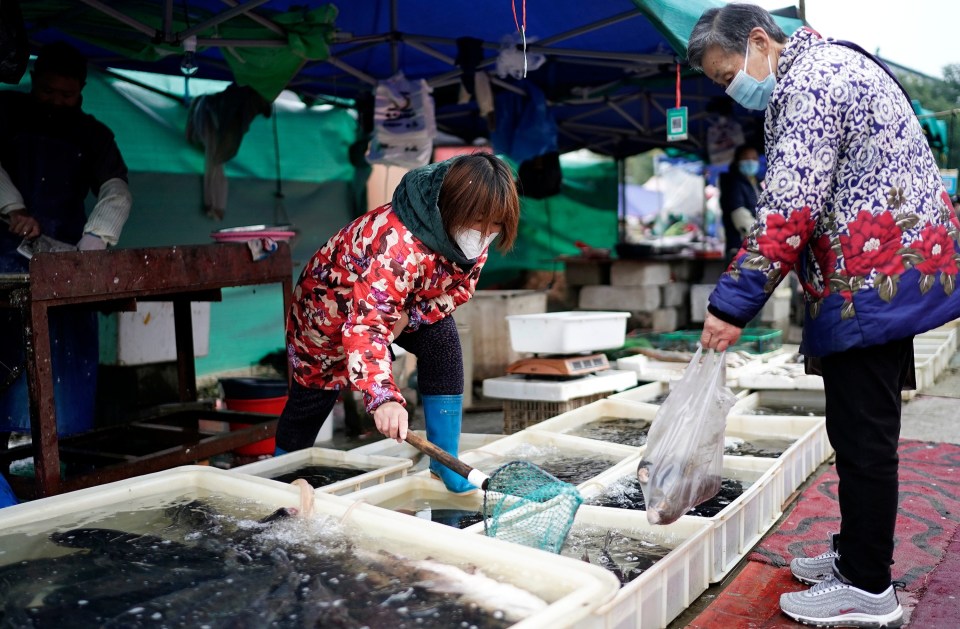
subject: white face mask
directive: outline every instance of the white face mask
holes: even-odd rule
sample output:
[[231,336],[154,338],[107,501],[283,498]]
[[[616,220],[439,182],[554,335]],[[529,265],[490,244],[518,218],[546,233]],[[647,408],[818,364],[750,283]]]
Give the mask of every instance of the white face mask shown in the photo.
[[465,229],[456,234],[455,241],[467,259],[473,260],[479,257],[490,245],[499,234],[498,232],[489,233],[485,238],[481,231],[470,229]]

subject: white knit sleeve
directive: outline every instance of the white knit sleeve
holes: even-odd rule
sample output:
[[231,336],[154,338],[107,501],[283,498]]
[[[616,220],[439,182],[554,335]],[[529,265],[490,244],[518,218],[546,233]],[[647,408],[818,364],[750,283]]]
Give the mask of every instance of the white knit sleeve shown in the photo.
[[84,233],[91,233],[97,235],[110,245],[116,245],[123,227],[128,218],[132,203],[132,197],[127,184],[122,178],[112,178],[103,183],[100,188],[97,201],[84,228]]
[[8,173],[3,168],[0,164],[0,214],[7,214],[15,210],[21,210],[26,208],[24,201],[21,194],[14,185],[11,180]]

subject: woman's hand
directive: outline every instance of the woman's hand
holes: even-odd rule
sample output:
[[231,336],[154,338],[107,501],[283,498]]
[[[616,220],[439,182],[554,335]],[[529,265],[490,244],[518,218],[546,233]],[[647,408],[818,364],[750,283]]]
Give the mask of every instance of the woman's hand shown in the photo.
[[714,349],[718,351],[723,351],[737,342],[742,332],[742,329],[729,323],[725,322],[708,312],[705,317],[703,329],[700,342],[704,349]]
[[27,239],[31,239],[35,238],[41,234],[40,226],[36,219],[23,210],[15,210],[6,215],[9,221],[9,231],[13,234]]
[[377,428],[382,434],[399,442],[403,442],[406,436],[408,427],[408,414],[404,406],[396,402],[389,401],[384,403],[375,409],[373,416]]
[[396,339],[403,331],[409,324],[409,315],[405,312],[401,312],[400,317],[398,321],[395,325],[393,329],[393,338]]

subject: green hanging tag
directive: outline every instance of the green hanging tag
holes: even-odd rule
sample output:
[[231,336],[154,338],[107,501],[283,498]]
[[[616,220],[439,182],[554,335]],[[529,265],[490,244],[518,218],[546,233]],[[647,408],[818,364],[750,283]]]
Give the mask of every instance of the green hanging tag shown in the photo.
[[667,141],[681,141],[688,138],[688,111],[686,106],[667,109],[666,114]]

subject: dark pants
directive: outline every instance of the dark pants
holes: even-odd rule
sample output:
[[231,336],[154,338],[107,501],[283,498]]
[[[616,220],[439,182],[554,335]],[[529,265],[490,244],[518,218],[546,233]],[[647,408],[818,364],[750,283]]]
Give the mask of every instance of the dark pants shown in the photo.
[[[454,320],[450,315],[431,325],[421,325],[416,331],[401,333],[394,342],[417,357],[418,387],[421,395],[462,395],[464,387],[464,377],[462,351]],[[333,408],[340,394],[338,390],[313,389],[302,386],[293,381],[287,402],[279,418],[276,433],[276,446],[287,452],[312,447],[325,419]]]
[[840,555],[837,566],[841,574],[858,588],[878,594],[890,586],[893,558],[895,522],[898,508],[898,448],[901,414],[901,392],[913,372],[913,337],[881,345],[844,351],[821,359],[826,402],[826,426],[830,442],[835,450],[841,523],[838,544]]

